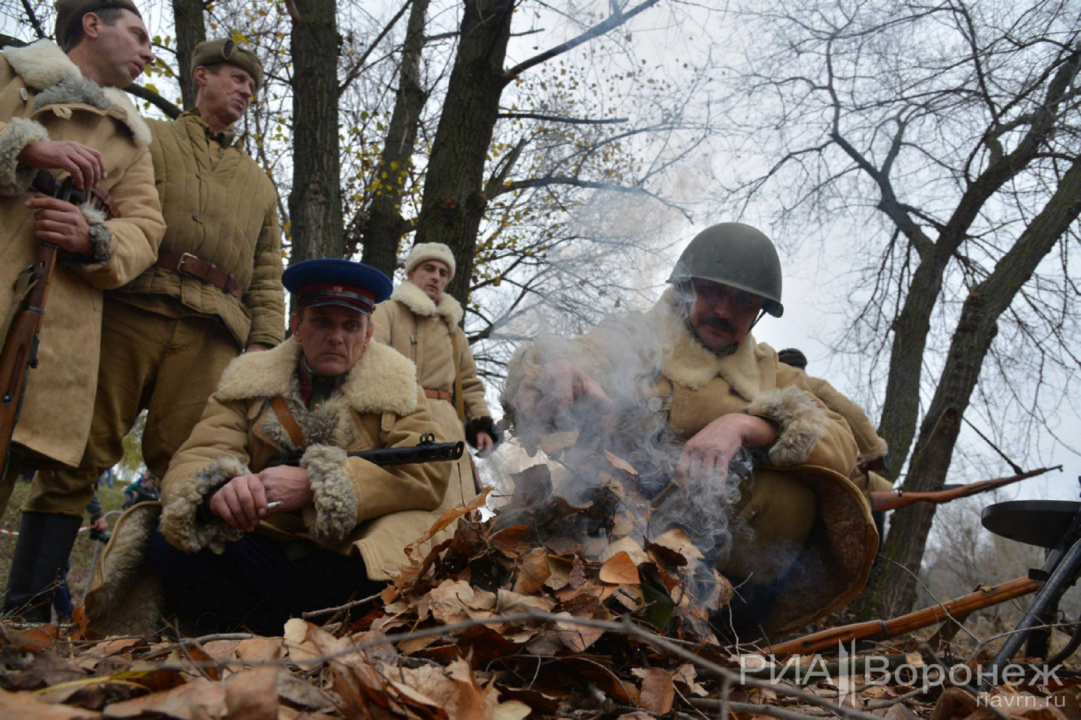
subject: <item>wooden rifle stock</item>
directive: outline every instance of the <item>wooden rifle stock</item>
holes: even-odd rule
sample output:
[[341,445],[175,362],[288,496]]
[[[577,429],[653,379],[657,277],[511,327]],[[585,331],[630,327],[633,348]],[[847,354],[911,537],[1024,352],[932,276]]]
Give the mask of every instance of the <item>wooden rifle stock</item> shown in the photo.
[[834,649],[840,643],[848,643],[856,640],[889,638],[933,625],[951,617],[962,617],[986,608],[1036,591],[1039,587],[1037,581],[1027,578],[1020,578],[999,585],[979,590],[963,597],[889,620],[873,620],[825,630],[771,646],[770,650],[773,655],[792,654],[810,654],[829,649]]
[[38,338],[42,324],[49,286],[55,267],[57,246],[41,241],[35,263],[25,271],[31,275],[29,280],[32,284],[21,308],[14,309],[15,313],[0,351],[0,478],[6,473],[9,461],[12,438],[19,415],[27,382],[29,369],[37,366]]
[[936,491],[918,492],[906,492],[901,490],[869,492],[869,500],[874,511],[889,511],[896,510],[921,501],[939,504],[981,493],[1056,470],[1062,470],[1062,465],[1049,468],[1042,468],[1012,476],[953,486]]
[[[30,369],[37,367],[37,350],[49,287],[55,268],[58,246],[39,241],[37,259],[20,276],[6,334],[0,340],[3,344],[0,348],[0,479],[6,474],[10,458],[13,433],[18,421]],[[48,196],[77,205],[90,201],[109,218],[120,217],[120,213],[109,193],[96,186],[88,192],[75,188],[73,180],[69,177],[62,181],[57,181],[50,172],[41,169],[32,180],[31,189]]]

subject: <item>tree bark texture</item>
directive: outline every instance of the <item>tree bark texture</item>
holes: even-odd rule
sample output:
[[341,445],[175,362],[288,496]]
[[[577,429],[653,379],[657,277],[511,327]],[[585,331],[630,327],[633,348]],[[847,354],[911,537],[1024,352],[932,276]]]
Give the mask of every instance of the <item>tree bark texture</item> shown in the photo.
[[424,34],[427,12],[430,0],[412,0],[402,55],[399,84],[389,127],[376,176],[381,184],[374,197],[363,232],[363,262],[377,268],[393,278],[399,246],[405,224],[401,214],[403,187],[411,169],[421,113],[428,96],[421,84],[421,55],[425,41]]
[[[945,483],[964,414],[978,381],[981,368],[997,332],[997,319],[1008,309],[1020,290],[1032,277],[1038,265],[1056,246],[1081,213],[1081,159],[1075,159],[1050,200],[1001,259],[990,276],[974,288],[962,307],[961,316],[951,343],[943,375],[920,429],[910,468],[910,477],[918,478],[920,485],[937,488]],[[918,572],[936,508],[932,503],[917,503],[894,513],[884,554],[913,573]],[[907,612],[916,600],[915,583],[907,570],[890,563],[883,572],[887,615]]]
[[192,76],[191,58],[194,48],[200,43],[206,40],[206,31],[204,13],[205,7],[204,0],[173,0],[173,6],[176,40],[178,71],[178,79],[180,84],[183,110],[192,110],[195,106],[195,85]]
[[294,17],[291,44],[293,63],[293,185],[289,198],[290,224],[292,244],[291,264],[309,259],[326,257],[341,258],[344,252],[339,149],[338,38],[335,0],[295,0],[298,15]]
[[427,172],[415,242],[442,242],[450,247],[456,257],[457,271],[446,290],[465,305],[468,300],[477,236],[487,203],[483,190],[483,178],[486,159],[498,113],[501,94],[507,83],[503,68],[510,31],[513,3],[509,0],[465,0],[458,52],[449,82],[447,96],[434,141]]
[[[994,155],[985,170],[972,181],[934,244],[917,228],[905,211],[880,205],[919,251],[920,259],[900,313],[894,323],[889,376],[879,434],[890,446],[889,462],[895,477],[904,466],[916,431],[919,415],[919,393],[922,365],[933,312],[941,291],[945,270],[983,208],[1000,189],[1030,166],[1059,123],[1059,106],[1068,98],[1081,64],[1081,54],[1076,50],[1064,54],[1048,84],[1044,102],[1034,114],[1028,131],[1011,153]],[[999,307],[977,290],[964,306],[934,398],[923,421],[903,490],[920,491],[937,489],[945,480],[965,410],[996,329],[995,323],[1009,302],[992,315],[990,309]],[[895,513],[881,554],[893,562],[879,562],[853,608],[862,619],[885,617],[896,612],[907,612],[916,596],[916,580],[912,573],[918,571],[934,515],[934,507],[912,507]],[[1039,217],[1000,261],[994,274],[978,287],[986,288],[1016,252],[1031,253]],[[1035,270],[1035,264],[1009,292],[1010,301]],[[990,127],[985,137],[991,146],[996,128]],[[1069,191],[1064,180],[1054,197],[1062,202],[1059,192]],[[1035,258],[1035,263],[1046,254],[1046,250]],[[1052,212],[1050,203],[1044,212]]]

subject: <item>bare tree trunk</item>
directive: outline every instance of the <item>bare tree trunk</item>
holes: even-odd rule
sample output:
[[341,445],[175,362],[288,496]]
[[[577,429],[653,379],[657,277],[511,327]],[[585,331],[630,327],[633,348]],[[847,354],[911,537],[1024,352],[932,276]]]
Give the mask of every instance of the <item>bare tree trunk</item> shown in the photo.
[[[978,381],[981,368],[997,332],[997,320],[1010,306],[1018,292],[1032,277],[1039,263],[1056,245],[1081,213],[1081,160],[1075,160],[1062,178],[1054,195],[997,264],[992,274],[972,291],[962,307],[961,316],[954,334],[941,380],[920,429],[909,472],[919,488],[938,488],[945,482],[964,414]],[[907,612],[916,600],[916,584],[912,575],[919,571],[936,506],[928,503],[918,503],[894,514],[883,554],[895,562],[884,565],[865,592],[879,600],[877,609],[883,617]]]
[[[895,477],[903,467],[916,432],[919,409],[918,389],[932,313],[941,290],[945,268],[969,233],[969,228],[997,191],[1031,164],[1057,127],[1059,106],[1068,98],[1081,64],[1081,52],[1074,50],[1063,56],[1048,87],[1045,102],[1013,152],[999,156],[970,184],[936,242],[931,244],[906,210],[891,205],[889,180],[879,177],[879,185],[885,189],[879,205],[920,252],[920,264],[914,273],[903,307],[893,326],[893,344],[887,390],[879,433],[890,446],[890,466]],[[922,424],[904,487],[906,491],[934,490],[944,482],[961,422],[985,356],[984,340],[989,348],[993,336],[973,335],[974,312],[988,313],[976,306],[989,301],[975,292],[965,304],[935,396]],[[915,596],[915,577],[895,563],[917,572],[922,558],[935,509],[922,507],[899,511],[893,519],[881,553],[889,561],[876,564],[864,590],[852,605],[861,618],[882,617],[894,612],[906,612]],[[1027,247],[1021,245],[1037,225],[1038,218],[996,267],[1001,269],[1015,251],[1032,252],[1032,239]],[[1035,265],[1009,294],[1010,300],[1034,272]],[[995,126],[987,131],[987,145],[997,142]],[[992,328],[1009,303],[989,319]],[[1067,189],[1065,182],[1059,184],[1059,193]],[[994,274],[979,287],[994,280]],[[1036,263],[1049,249],[1035,258]],[[1043,212],[1052,212],[1051,204]]]
[[296,0],[289,4],[293,22],[291,42],[293,65],[293,185],[289,198],[292,247],[290,263],[315,258],[344,256],[340,174],[339,140],[338,43],[335,0]]
[[442,242],[450,247],[456,257],[457,271],[446,291],[464,304],[468,301],[477,236],[488,200],[482,192],[485,163],[498,113],[501,94],[507,83],[503,68],[510,31],[513,3],[509,0],[465,0],[457,57],[449,82],[446,99],[437,130],[429,162],[415,242]]
[[195,46],[206,40],[206,31],[204,15],[205,5],[203,0],[173,0],[173,5],[177,50],[178,70],[183,109],[190,110],[195,107],[195,87],[192,75],[191,59]]
[[411,168],[421,113],[428,96],[421,84],[420,65],[427,11],[430,0],[413,0],[402,55],[399,85],[394,108],[376,176],[381,184],[375,195],[363,231],[363,262],[379,269],[389,276],[393,276],[400,242],[405,226],[401,213],[403,186]]

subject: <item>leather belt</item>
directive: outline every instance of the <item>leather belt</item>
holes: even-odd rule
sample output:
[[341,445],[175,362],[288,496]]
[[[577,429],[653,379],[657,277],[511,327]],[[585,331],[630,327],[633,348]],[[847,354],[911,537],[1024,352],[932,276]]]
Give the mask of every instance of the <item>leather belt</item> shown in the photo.
[[201,259],[189,253],[159,252],[156,266],[192,276],[217,287],[227,293],[231,294],[239,300],[242,300],[244,292],[233,274],[227,273],[212,263]]
[[451,393],[443,391],[430,389],[425,389],[424,392],[426,397],[430,399],[441,399],[450,402],[454,399]]

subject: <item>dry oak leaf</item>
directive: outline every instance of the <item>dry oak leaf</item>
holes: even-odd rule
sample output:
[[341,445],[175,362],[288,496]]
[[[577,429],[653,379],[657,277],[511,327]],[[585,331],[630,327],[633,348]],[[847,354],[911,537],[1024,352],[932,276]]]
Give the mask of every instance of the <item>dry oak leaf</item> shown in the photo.
[[598,560],[603,563],[607,561],[619,552],[624,552],[628,554],[636,566],[651,561],[643,548],[637,541],[630,537],[624,537],[612,543],[599,555]]
[[226,696],[224,683],[211,681],[204,678],[197,678],[189,682],[170,690],[107,706],[102,715],[106,718],[135,718],[147,713],[154,713],[178,720],[220,720],[226,716]]
[[528,596],[499,588],[497,595],[497,610],[502,614],[526,613],[532,611],[548,612],[555,606],[555,600],[545,596]]
[[582,653],[600,638],[605,631],[601,628],[592,627],[573,622],[574,618],[569,613],[563,612],[556,615],[567,618],[569,622],[556,622],[557,635],[560,641],[569,649],[577,653]]
[[272,638],[257,637],[242,641],[237,646],[235,652],[238,659],[250,663],[260,663],[281,658],[284,654],[284,639],[279,637]]
[[0,717],[13,719],[31,718],[35,720],[79,720],[101,718],[101,713],[93,711],[61,705],[50,705],[27,693],[10,692],[0,689]]
[[637,476],[639,473],[626,461],[610,452],[605,451],[605,454],[610,463],[616,468],[633,476]]
[[466,505],[460,505],[449,509],[418,539],[406,547],[406,556],[410,558],[414,565],[420,565],[425,557],[419,554],[418,549],[435,535],[448,527],[462,516],[485,505],[488,497],[493,488],[486,487]]
[[471,619],[468,606],[475,600],[475,592],[472,586],[465,581],[448,579],[429,592],[430,613],[438,622],[445,624],[453,624]]
[[514,592],[528,595],[535,593],[543,587],[551,574],[548,559],[548,554],[544,547],[537,547],[517,559],[518,573],[513,589]]
[[620,551],[611,557],[602,565],[598,578],[605,583],[618,585],[627,584],[637,585],[641,582],[637,567],[627,551]]
[[229,677],[225,682],[225,697],[229,720],[276,720],[278,712],[278,667],[269,666],[237,673]]
[[685,557],[688,561],[695,560],[702,560],[704,557],[698,548],[694,544],[685,531],[679,528],[672,528],[653,539],[653,543],[677,552]]
[[288,649],[289,658],[303,669],[309,670],[322,664],[322,660],[315,659],[326,655],[344,650],[351,645],[347,640],[334,637],[321,628],[299,618],[292,618],[286,622],[284,632],[284,641]]
[[391,684],[403,697],[416,703],[441,708],[447,713],[448,720],[523,720],[530,712],[530,708],[522,703],[515,701],[499,704],[497,691],[490,685],[486,688],[480,688],[468,664],[459,658],[445,668],[426,666],[414,669],[408,668],[398,668],[387,674]]
[[664,715],[671,711],[674,702],[675,692],[672,676],[661,668],[649,668],[647,669],[635,669],[631,672],[636,676],[642,678],[642,683],[639,701],[641,706],[649,712],[658,715]]
[[573,565],[569,559],[557,556],[546,554],[546,559],[549,571],[549,576],[545,582],[544,585],[552,590],[557,591],[567,586],[570,581],[570,575]]
[[696,670],[693,665],[689,663],[685,663],[675,670],[673,676],[673,680],[687,686],[694,695],[701,697],[706,697],[710,694],[701,684],[696,683]]

